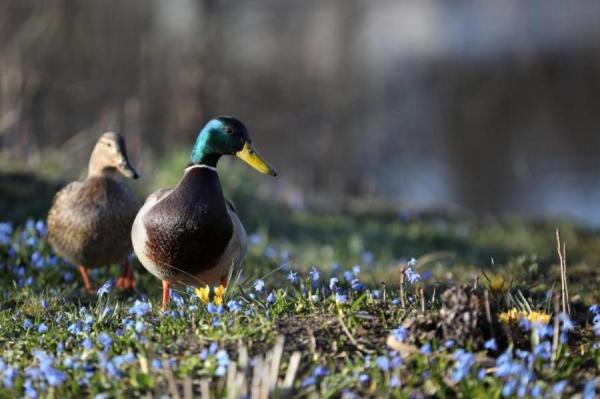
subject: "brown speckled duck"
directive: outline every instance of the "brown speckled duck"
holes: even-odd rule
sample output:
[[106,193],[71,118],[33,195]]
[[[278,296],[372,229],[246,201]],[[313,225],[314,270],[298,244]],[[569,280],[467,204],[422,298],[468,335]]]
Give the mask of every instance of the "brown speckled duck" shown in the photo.
[[199,134],[191,155],[190,162],[177,186],[172,189],[162,189],[150,195],[136,217],[132,230],[133,247],[140,261],[147,270],[163,282],[163,309],[168,303],[171,283],[183,283],[197,288],[220,283],[223,290],[227,285],[227,278],[230,268],[240,265],[246,251],[246,232],[233,207],[224,197],[216,167],[221,155],[234,155],[262,173],[276,175],[274,168],[264,161],[255,150],[244,125],[238,119],[223,116],[210,120]]
[[90,157],[88,175],[84,181],[72,182],[58,192],[55,197],[48,215],[48,239],[57,254],[77,266],[82,274],[87,291],[91,294],[94,290],[88,274],[88,269],[118,263],[123,264],[124,272],[117,282],[117,287],[121,289],[135,289],[135,281],[132,267],[127,257],[132,251],[130,236],[131,227],[139,207],[136,200],[123,183],[118,180],[117,172],[128,178],[136,179],[138,175],[128,160],[124,138],[116,133],[109,132],[102,135],[97,142]]

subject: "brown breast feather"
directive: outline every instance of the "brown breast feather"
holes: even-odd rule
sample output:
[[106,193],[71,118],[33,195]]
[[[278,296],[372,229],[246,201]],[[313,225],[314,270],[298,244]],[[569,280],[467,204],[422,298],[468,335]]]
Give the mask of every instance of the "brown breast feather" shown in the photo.
[[146,246],[149,258],[159,267],[167,270],[171,268],[171,275],[181,272],[192,276],[214,267],[225,250],[233,233],[233,226],[227,211],[218,176],[214,171],[200,168],[193,168],[188,170],[176,188],[148,211],[143,220],[147,235]]

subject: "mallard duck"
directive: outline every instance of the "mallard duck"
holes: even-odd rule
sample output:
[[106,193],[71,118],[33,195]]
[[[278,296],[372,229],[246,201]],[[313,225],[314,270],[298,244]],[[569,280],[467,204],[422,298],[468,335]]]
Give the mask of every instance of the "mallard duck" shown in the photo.
[[87,178],[82,181],[72,182],[58,192],[55,197],[48,215],[48,240],[57,254],[78,267],[82,275],[87,291],[92,294],[94,290],[88,274],[88,269],[121,262],[124,269],[123,275],[117,280],[117,287],[124,289],[135,289],[133,270],[128,258],[132,251],[131,242],[129,238],[132,224],[139,206],[136,200],[124,184],[118,180],[117,172],[128,178],[138,179],[138,175],[128,160],[124,138],[116,133],[109,132],[102,135],[95,145],[90,158]]
[[175,188],[158,190],[149,196],[135,218],[132,229],[133,248],[142,265],[152,274],[163,282],[163,310],[168,304],[171,284],[180,283],[198,288],[219,284],[221,290],[227,287],[227,278],[230,268],[240,265],[246,253],[246,232],[232,204],[224,198],[216,166],[222,155],[235,155],[263,174],[277,175],[276,171],[256,151],[243,123],[233,117],[221,116],[209,121],[200,132],[193,148],[189,164]]

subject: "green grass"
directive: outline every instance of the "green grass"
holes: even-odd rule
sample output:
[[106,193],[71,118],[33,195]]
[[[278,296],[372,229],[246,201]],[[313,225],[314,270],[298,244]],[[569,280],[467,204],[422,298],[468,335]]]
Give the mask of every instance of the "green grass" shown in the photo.
[[[589,306],[599,301],[600,238],[593,232],[559,220],[542,222],[482,220],[458,215],[400,213],[385,207],[322,206],[318,199],[308,199],[301,209],[286,205],[268,179],[231,162],[220,168],[225,192],[235,203],[253,242],[240,277],[227,291],[224,308],[205,304],[183,286],[178,289],[181,301],[172,300],[168,312],[160,311],[161,284],[136,264],[138,289],[133,295],[112,290],[104,295],[87,295],[75,269],[53,256],[44,236],[31,224],[17,223],[14,233],[0,235],[0,344],[3,366],[0,370],[0,397],[33,396],[33,389],[40,397],[124,397],[197,396],[209,391],[212,397],[236,397],[271,390],[272,397],[425,397],[503,397],[503,392],[516,396],[520,387],[526,396],[551,396],[555,384],[565,380],[564,396],[584,391],[585,384],[600,375],[600,350],[594,347],[600,338],[595,336]],[[514,306],[553,311],[552,296],[561,290],[554,233],[558,225],[567,248],[573,327],[563,342],[549,348],[556,353],[554,362],[544,358],[535,333],[516,324],[504,325],[497,320],[497,314]],[[161,162],[151,183],[137,186],[141,196],[156,188],[175,184],[186,156],[178,155]],[[467,284],[482,306],[450,308],[441,295],[447,288]],[[412,256],[419,260],[415,270],[423,276],[421,283],[400,285],[401,270]],[[118,266],[98,269],[91,275],[98,286],[120,275]],[[480,318],[476,327],[467,330],[460,322],[443,330],[451,313],[460,318],[466,314]],[[361,269],[355,276],[364,286],[359,289],[343,276],[357,264]],[[400,346],[388,347],[387,339],[394,334],[407,334]],[[491,322],[482,310],[486,290],[490,293]],[[482,344],[496,335],[498,350],[487,350]],[[487,277],[497,282],[502,277],[507,284],[501,290],[490,286]],[[498,375],[502,365],[511,364],[514,375]],[[446,339],[454,334],[465,341],[450,347]],[[338,297],[330,291],[330,277],[336,277]],[[262,293],[255,289],[257,278],[266,281]],[[298,273],[298,282],[286,280],[290,270]],[[18,205],[18,215],[27,213],[26,204]],[[314,282],[313,266],[320,274]],[[150,305],[147,311],[137,302]],[[403,293],[405,306],[399,302]]]

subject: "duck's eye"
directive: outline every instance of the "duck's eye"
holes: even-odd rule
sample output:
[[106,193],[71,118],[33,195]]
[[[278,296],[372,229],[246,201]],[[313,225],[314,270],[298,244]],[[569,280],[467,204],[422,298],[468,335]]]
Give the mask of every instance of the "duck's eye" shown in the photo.
[[232,129],[228,127],[226,127],[225,130],[227,134],[233,134],[233,129]]
[[114,147],[113,146],[112,143],[108,142],[110,143],[106,143],[106,145],[110,148]]

